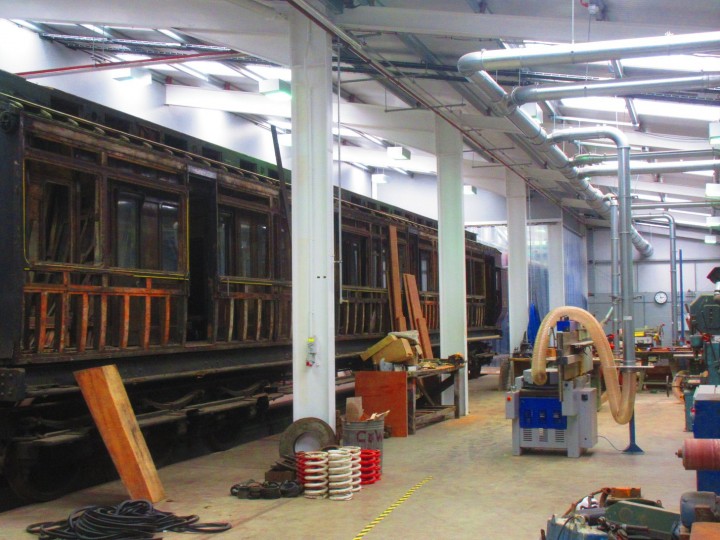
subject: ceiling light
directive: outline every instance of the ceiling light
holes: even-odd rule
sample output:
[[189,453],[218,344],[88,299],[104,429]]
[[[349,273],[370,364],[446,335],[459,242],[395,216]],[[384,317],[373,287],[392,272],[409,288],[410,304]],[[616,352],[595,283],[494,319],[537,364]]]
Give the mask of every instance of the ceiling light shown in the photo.
[[209,81],[209,77],[206,75],[194,69],[181,64],[173,64],[172,67],[178,70],[207,82]]
[[707,183],[705,186],[705,198],[720,198],[720,184],[714,183]]
[[717,244],[717,236],[713,235],[705,235],[704,239],[704,243],[707,244]]
[[185,40],[177,34],[171,30],[165,29],[157,29],[157,31],[168,37],[181,43],[185,43]]
[[387,148],[387,154],[389,158],[397,160],[409,160],[411,156],[410,150],[404,147],[400,146],[393,146]]
[[138,86],[136,87],[148,86],[152,84],[152,76],[149,70],[141,68],[121,68],[113,71],[113,79],[118,82],[120,82],[128,86]]
[[267,80],[259,81],[259,92],[269,98],[278,101],[286,101],[290,100],[292,96],[290,83],[281,79],[271,79]]
[[476,195],[477,193],[477,189],[475,186],[469,185],[464,185],[463,187],[463,191],[464,195]]
[[720,227],[720,216],[708,216],[706,219],[706,226],[710,228],[716,228]]
[[43,33],[43,30],[41,28],[30,22],[18,19],[12,19],[11,22],[30,30],[39,33]]
[[95,25],[89,24],[81,24],[81,26],[105,37],[110,37],[112,36],[108,32],[101,28]]
[[720,122],[709,122],[709,139],[710,145],[714,148],[720,148]]
[[383,184],[387,183],[387,180],[385,174],[381,173],[376,173],[378,174],[372,174],[371,177],[371,182],[374,184]]

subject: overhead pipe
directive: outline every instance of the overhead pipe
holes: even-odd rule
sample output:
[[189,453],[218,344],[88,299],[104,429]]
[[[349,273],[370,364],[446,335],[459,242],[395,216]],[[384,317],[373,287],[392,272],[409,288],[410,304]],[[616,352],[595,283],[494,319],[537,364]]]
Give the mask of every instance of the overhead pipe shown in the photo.
[[632,219],[636,221],[639,220],[647,221],[663,220],[668,221],[670,245],[670,265],[671,287],[671,309],[672,313],[671,318],[672,330],[671,334],[673,347],[678,345],[678,308],[676,246],[676,226],[674,217],[668,212],[653,214],[633,214]]
[[[516,126],[535,150],[535,153],[541,156],[547,167],[557,171],[564,175],[591,207],[605,218],[609,220],[610,208],[601,191],[590,184],[588,180],[578,174],[578,169],[571,164],[567,156],[554,144],[549,142],[547,132],[523,110],[507,100],[508,95],[502,87],[485,71],[480,71],[465,76],[476,85],[483,101],[496,116],[505,117]],[[631,225],[631,239],[634,246],[643,256],[648,257],[652,254],[653,248]]]
[[[625,97],[625,102],[627,111],[634,129],[640,129],[640,122],[639,118],[633,99],[629,97]],[[611,65],[617,79],[621,79],[625,77],[623,68],[619,60],[612,60]]]
[[620,273],[622,326],[623,334],[623,362],[626,367],[635,365],[635,357],[633,311],[634,288],[633,279],[633,263],[631,245],[631,207],[630,164],[630,145],[626,135],[620,130],[614,127],[601,126],[593,128],[579,128],[560,130],[556,131],[547,138],[550,145],[565,141],[574,141],[592,138],[608,138],[616,144],[618,151],[618,162],[617,171],[619,190],[618,196],[619,210],[619,233],[620,255],[619,259]]
[[[699,150],[678,150],[631,153],[630,158],[632,160],[674,159],[693,159],[711,157],[720,155],[717,149],[710,148]],[[576,154],[570,161],[575,166],[591,165],[616,160],[617,156],[614,154],[588,154]]]
[[[720,171],[720,160],[696,160],[692,161],[663,162],[649,163],[638,163],[630,165],[630,174],[637,174],[681,173],[686,172],[713,170]],[[617,165],[613,163],[581,167],[577,169],[579,175],[586,177],[613,175],[617,169]]]
[[720,49],[720,32],[711,32],[651,37],[557,45],[545,48],[522,48],[491,50],[484,50],[467,54],[460,59],[458,69],[467,76],[478,71],[492,71],[506,69],[522,69],[536,66],[562,64],[575,64],[626,58],[644,57],[697,52]]
[[629,78],[594,81],[563,85],[538,85],[517,87],[510,92],[510,100],[517,105],[540,101],[557,100],[567,98],[595,96],[619,96],[650,91],[667,91],[706,88],[720,86],[720,74],[706,74],[679,77]]

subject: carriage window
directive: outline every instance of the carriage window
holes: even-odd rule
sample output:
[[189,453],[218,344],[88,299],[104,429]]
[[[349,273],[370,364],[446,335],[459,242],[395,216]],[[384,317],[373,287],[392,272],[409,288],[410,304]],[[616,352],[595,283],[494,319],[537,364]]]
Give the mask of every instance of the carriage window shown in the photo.
[[45,186],[43,199],[45,203],[43,219],[44,226],[44,260],[59,262],[70,262],[71,223],[70,208],[70,186],[48,183]]
[[229,258],[232,230],[232,215],[224,213],[219,216],[218,223],[218,274],[222,276],[232,275],[230,265],[230,256]]
[[239,216],[238,253],[238,275],[245,277],[268,277],[268,244],[269,240],[267,216],[243,211]]
[[430,262],[429,253],[422,251],[420,253],[420,290],[425,291],[429,291],[429,284]]
[[160,230],[162,242],[161,247],[161,266],[162,270],[171,271],[177,271],[179,268],[179,259],[178,255],[179,247],[179,230],[178,207],[168,204],[160,204]]
[[348,285],[355,286],[362,286],[367,285],[365,261],[366,261],[366,239],[346,233],[343,237],[342,247],[343,273],[343,282]]
[[179,213],[178,206],[171,202],[166,202],[150,196],[145,196],[135,193],[119,192],[116,197],[116,265],[125,268],[140,268],[178,272],[179,266]]
[[55,164],[28,160],[26,164],[27,179],[25,201],[26,253],[31,261],[45,261],[63,263],[95,264],[99,252],[96,248],[99,226],[97,219],[95,186],[98,179],[93,175]]
[[119,194],[117,202],[117,236],[116,240],[117,252],[117,266],[125,268],[135,268],[139,267],[139,233],[138,226],[140,203],[140,199],[128,194]]

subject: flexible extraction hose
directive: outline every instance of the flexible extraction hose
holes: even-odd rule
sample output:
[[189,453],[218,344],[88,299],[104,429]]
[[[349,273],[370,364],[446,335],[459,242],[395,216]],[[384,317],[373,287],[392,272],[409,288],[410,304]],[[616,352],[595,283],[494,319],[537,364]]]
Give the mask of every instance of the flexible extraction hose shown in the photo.
[[634,410],[634,402],[637,385],[637,381],[634,373],[630,373],[623,379],[622,390],[620,386],[618,373],[611,348],[602,327],[592,314],[581,308],[570,306],[562,306],[549,312],[542,322],[537,334],[537,339],[534,346],[531,367],[533,382],[538,385],[543,385],[547,382],[546,363],[546,354],[549,343],[549,333],[552,327],[561,319],[566,317],[581,324],[588,330],[598,352],[612,415],[616,422],[620,424],[626,424],[631,420]]

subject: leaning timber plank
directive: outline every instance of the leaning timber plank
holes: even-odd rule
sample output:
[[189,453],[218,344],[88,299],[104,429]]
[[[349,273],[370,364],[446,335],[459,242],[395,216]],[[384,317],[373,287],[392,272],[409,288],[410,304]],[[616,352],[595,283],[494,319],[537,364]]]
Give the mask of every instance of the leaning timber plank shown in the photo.
[[124,485],[132,499],[146,499],[156,503],[165,498],[164,490],[134,413],[116,366],[110,365],[74,372],[75,377],[94,420]]
[[390,277],[389,281],[390,295],[389,294],[393,326],[394,331],[405,331],[408,329],[402,306],[402,296],[398,245],[397,230],[396,226],[390,225],[389,228]]
[[418,330],[420,343],[423,354],[423,358],[433,358],[431,343],[426,319],[424,318],[415,276],[411,274],[403,274],[405,285],[406,295],[411,316],[411,320],[415,322],[414,327]]

